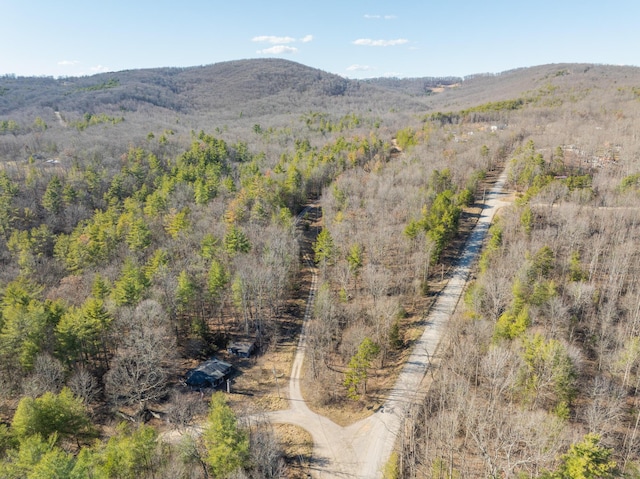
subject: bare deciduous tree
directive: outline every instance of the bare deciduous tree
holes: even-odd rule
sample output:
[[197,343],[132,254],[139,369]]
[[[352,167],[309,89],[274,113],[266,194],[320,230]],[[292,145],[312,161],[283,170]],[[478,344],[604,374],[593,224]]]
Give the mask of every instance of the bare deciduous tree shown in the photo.
[[171,361],[175,354],[173,337],[168,328],[166,314],[158,302],[146,300],[138,305],[135,310],[119,318],[117,328],[123,335],[105,378],[106,391],[114,404],[136,404],[143,405],[149,401],[158,400],[166,395],[170,370],[174,367]]
[[191,392],[172,391],[167,409],[167,418],[169,423],[175,426],[180,430],[184,430],[187,426],[191,425],[194,419],[199,416],[206,414],[207,410],[207,405],[199,394]]
[[32,374],[27,379],[23,384],[24,393],[33,397],[40,396],[46,392],[58,393],[64,384],[64,367],[60,361],[46,353],[41,353],[36,358]]
[[96,398],[99,393],[99,388],[96,378],[85,368],[79,366],[73,373],[69,379],[68,384],[69,387],[76,397],[82,399],[85,404],[89,404]]

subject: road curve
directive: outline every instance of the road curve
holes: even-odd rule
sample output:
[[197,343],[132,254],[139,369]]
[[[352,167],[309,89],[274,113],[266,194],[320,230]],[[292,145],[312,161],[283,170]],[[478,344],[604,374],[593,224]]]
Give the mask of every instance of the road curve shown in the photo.
[[[392,453],[401,425],[410,405],[421,400],[425,392],[420,390],[420,385],[435,355],[449,318],[453,313],[462,294],[473,264],[479,253],[496,211],[505,204],[503,189],[507,173],[503,173],[494,186],[486,195],[481,215],[471,234],[446,286],[438,298],[426,320],[426,327],[382,408],[371,416],[347,427],[341,427],[327,418],[312,411],[308,408],[301,393],[300,384],[306,346],[308,323],[317,289],[317,277],[314,267],[312,280],[303,324],[289,382],[289,409],[267,413],[266,417],[272,422],[293,424],[304,428],[311,434],[314,444],[311,473],[314,478],[339,478],[376,479],[382,478],[382,469]],[[309,257],[304,260],[312,266]]]

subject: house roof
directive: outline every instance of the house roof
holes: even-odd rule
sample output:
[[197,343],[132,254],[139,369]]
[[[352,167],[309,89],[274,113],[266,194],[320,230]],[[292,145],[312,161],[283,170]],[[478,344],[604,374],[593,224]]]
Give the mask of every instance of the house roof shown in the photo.
[[255,347],[255,342],[232,342],[227,347],[228,351],[232,351],[237,354],[237,353],[241,353],[250,354]]
[[216,358],[212,358],[197,366],[197,367],[188,371],[186,380],[187,384],[195,383],[199,384],[206,381],[214,383],[226,377],[231,371],[232,365]]

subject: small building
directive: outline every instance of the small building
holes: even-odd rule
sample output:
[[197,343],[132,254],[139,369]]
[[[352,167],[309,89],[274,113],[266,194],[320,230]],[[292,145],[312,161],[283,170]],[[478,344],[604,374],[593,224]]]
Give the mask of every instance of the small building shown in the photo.
[[228,345],[227,350],[228,353],[236,356],[244,358],[248,358],[256,351],[256,347],[255,342],[233,342]]
[[215,388],[222,384],[230,377],[232,368],[231,364],[220,360],[216,358],[211,358],[198,366],[188,371],[186,375],[186,384],[192,387],[204,388],[209,387]]

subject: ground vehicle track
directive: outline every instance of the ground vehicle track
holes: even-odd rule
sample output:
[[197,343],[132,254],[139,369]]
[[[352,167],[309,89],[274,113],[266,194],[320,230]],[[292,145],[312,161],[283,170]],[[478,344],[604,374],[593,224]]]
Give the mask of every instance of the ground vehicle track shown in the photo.
[[[472,267],[482,248],[483,243],[496,211],[505,204],[502,190],[507,177],[504,171],[494,186],[486,195],[481,215],[471,234],[447,284],[426,319],[425,331],[417,342],[409,359],[403,368],[383,407],[372,415],[347,427],[341,427],[327,418],[312,411],[308,408],[301,393],[300,384],[307,339],[308,322],[315,297],[317,285],[317,274],[310,258],[306,256],[305,261],[312,271],[312,279],[302,328],[289,382],[289,409],[267,413],[266,417],[272,422],[294,424],[307,430],[313,438],[314,448],[311,470],[312,476],[318,478],[344,478],[377,479],[382,476],[382,469],[392,453],[402,422],[410,406],[420,400],[425,394],[420,385],[429,368],[444,334],[449,317],[453,314],[464,289]],[[298,216],[298,221],[305,214],[306,210]]]

